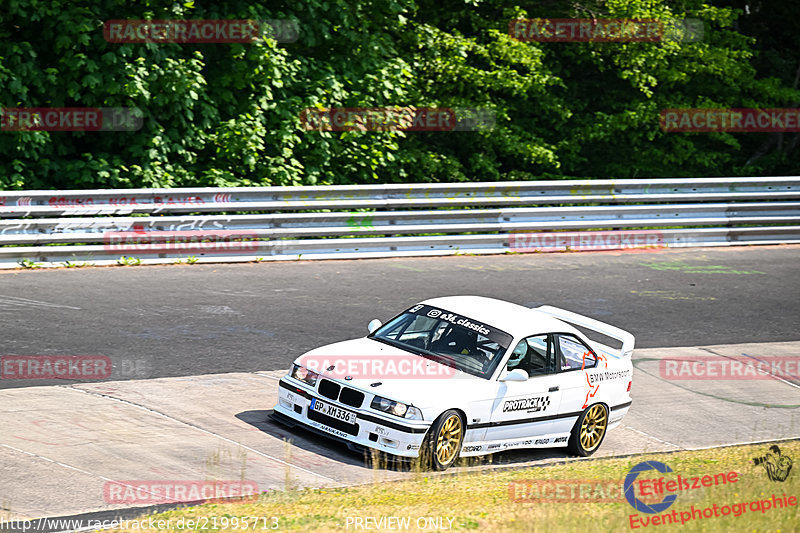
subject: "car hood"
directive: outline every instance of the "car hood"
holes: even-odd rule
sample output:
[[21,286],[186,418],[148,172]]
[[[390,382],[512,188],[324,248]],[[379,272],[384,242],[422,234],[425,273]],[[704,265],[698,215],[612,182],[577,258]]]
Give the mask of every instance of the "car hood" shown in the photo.
[[423,357],[369,338],[360,338],[327,345],[310,351],[298,358],[295,362],[356,389],[413,405],[422,409],[457,403],[467,393],[471,399],[479,398],[484,387],[489,395],[493,382],[476,377]]

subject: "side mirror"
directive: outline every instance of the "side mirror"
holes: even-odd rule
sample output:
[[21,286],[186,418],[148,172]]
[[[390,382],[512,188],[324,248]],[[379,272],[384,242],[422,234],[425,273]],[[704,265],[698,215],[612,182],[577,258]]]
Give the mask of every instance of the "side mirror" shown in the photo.
[[368,324],[368,329],[369,333],[373,333],[376,330],[382,326],[382,322],[378,319],[372,319]]
[[500,379],[501,382],[523,382],[528,380],[528,375],[526,371],[522,369],[514,369],[501,378]]

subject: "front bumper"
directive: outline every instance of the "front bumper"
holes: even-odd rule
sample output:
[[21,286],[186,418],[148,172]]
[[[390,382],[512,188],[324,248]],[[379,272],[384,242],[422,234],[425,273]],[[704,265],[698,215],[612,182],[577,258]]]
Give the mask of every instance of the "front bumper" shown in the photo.
[[[420,448],[430,425],[430,421],[413,421],[382,415],[363,406],[369,405],[369,399],[365,400],[361,408],[355,408],[323,396],[306,384],[287,376],[281,379],[279,383],[278,404],[273,408],[280,421],[299,424],[359,447],[373,449],[403,457],[418,457]],[[310,413],[313,418],[309,418],[311,401],[314,397],[357,414],[355,424],[350,424],[316,412]]]

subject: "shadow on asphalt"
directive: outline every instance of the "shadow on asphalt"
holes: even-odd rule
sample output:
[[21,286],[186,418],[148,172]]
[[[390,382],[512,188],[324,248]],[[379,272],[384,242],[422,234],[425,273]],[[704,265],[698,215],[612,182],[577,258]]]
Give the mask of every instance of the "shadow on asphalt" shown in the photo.
[[[371,469],[411,472],[420,469],[416,461],[384,454],[373,454],[369,449],[357,451],[338,439],[330,437],[326,434],[309,429],[299,425],[291,428],[272,418],[273,409],[246,411],[236,414],[236,418],[277,439],[289,442],[293,446],[328,458],[343,464]],[[548,460],[547,464],[551,464],[553,459],[571,459],[565,447],[545,449],[511,450],[492,454],[487,456],[460,458],[454,468],[459,469],[468,469],[479,466],[526,467],[532,462]]]

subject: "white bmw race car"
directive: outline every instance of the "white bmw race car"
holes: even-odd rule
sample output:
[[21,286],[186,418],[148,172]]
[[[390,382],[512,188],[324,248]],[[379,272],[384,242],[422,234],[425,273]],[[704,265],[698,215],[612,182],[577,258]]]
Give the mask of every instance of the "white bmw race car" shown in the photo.
[[[472,296],[455,296],[427,300],[404,311],[384,325],[376,319],[370,322],[368,337],[334,343],[305,353],[279,382],[279,398],[272,417],[291,427],[299,425],[343,440],[353,449],[369,448],[401,457],[425,457],[433,468],[444,471],[459,457],[479,456],[509,449],[566,446],[574,455],[589,456],[599,448],[608,430],[620,423],[631,404],[633,334],[585,316],[548,306],[532,309],[496,299]],[[602,334],[621,343],[619,350],[591,340],[571,324]]]

